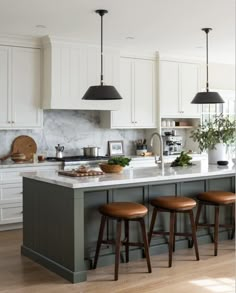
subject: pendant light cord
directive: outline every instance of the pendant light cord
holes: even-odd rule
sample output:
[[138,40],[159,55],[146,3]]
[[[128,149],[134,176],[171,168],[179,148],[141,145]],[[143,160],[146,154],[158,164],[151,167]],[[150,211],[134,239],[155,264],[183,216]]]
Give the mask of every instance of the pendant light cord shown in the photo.
[[101,79],[100,81],[102,87],[103,85],[103,14],[101,14]]
[[204,28],[202,29],[206,34],[206,92],[209,92],[209,88],[208,73],[208,33],[213,29],[209,28]]
[[208,73],[208,32],[210,31],[206,31],[206,91],[209,92],[209,88]]
[[104,82],[103,79],[103,15],[107,13],[108,13],[108,11],[103,9],[99,9],[99,10],[94,11],[99,14],[101,18],[101,73],[100,80],[100,84],[102,87]]

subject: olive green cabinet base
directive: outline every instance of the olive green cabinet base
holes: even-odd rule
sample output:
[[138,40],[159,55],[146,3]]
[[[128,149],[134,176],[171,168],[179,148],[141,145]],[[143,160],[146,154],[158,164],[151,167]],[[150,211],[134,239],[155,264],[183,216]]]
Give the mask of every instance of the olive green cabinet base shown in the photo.
[[[162,195],[188,196],[194,198],[200,191],[213,190],[235,191],[235,176],[219,176],[199,180],[170,181],[164,183],[158,182],[123,185],[116,187],[111,186],[104,188],[74,189],[43,182],[32,179],[24,178],[23,183],[23,237],[22,254],[39,263],[73,283],[85,281],[87,269],[91,268],[94,256],[100,222],[100,215],[97,207],[110,202],[119,201],[132,201],[142,203],[148,207],[149,212],[145,219],[148,232],[153,208],[148,204],[152,198]],[[114,263],[114,247],[108,245],[102,247],[99,259],[98,266],[102,266]],[[150,254],[158,254],[167,250],[168,239],[164,236],[151,239]],[[169,220],[168,213],[162,213],[157,217],[156,228],[165,230],[169,228]],[[139,241],[141,234],[139,228],[135,223],[131,223],[130,238],[132,242]],[[204,229],[197,232],[199,243],[211,241],[211,231]],[[187,219],[181,214],[177,221],[177,228],[180,232],[190,228]],[[105,234],[107,239],[113,239],[116,231],[114,223],[111,219],[107,225]],[[141,249],[133,248],[130,252],[130,260],[138,259],[144,256]],[[221,212],[221,221],[231,222],[231,210],[222,208]],[[189,239],[182,237],[176,237],[176,248],[187,247]],[[209,208],[203,213],[201,220],[207,219],[214,219],[214,211]],[[229,233],[224,229],[220,229],[220,238],[227,238]],[[120,256],[123,258],[123,251]]]

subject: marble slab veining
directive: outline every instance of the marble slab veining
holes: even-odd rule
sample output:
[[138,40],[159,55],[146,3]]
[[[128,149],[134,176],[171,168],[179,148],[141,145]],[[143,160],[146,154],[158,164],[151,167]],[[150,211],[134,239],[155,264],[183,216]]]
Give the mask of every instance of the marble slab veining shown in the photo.
[[29,135],[36,141],[38,149],[36,153],[43,153],[49,156],[55,156],[55,146],[58,144],[64,145],[65,149],[64,155],[83,155],[82,148],[88,146],[95,146],[100,147],[100,155],[104,155],[107,154],[107,149],[108,141],[115,140],[123,140],[124,144],[124,150],[126,155],[130,155],[135,153],[135,148],[134,141],[138,139],[143,139],[145,136],[145,131],[142,129],[115,129],[101,128],[100,123],[100,116],[103,113],[98,111],[62,110],[44,110],[44,124],[42,129],[29,130],[25,129],[19,130],[0,130],[0,139],[1,143],[0,148],[0,156],[4,156],[10,152],[11,144],[16,137],[22,135]]
[[158,181],[163,181],[184,179],[199,178],[210,176],[214,176],[235,175],[235,166],[231,165],[228,166],[208,165],[208,163],[203,161],[204,162],[199,162],[195,165],[186,167],[171,167],[168,165],[166,165],[164,170],[161,170],[157,167],[136,168],[125,169],[122,173],[118,174],[107,174],[98,176],[73,178],[60,175],[56,172],[47,173],[39,172],[35,172],[23,174],[24,177],[29,178],[36,180],[50,183],[72,188],[91,188],[96,187],[115,186],[125,184],[144,183]]

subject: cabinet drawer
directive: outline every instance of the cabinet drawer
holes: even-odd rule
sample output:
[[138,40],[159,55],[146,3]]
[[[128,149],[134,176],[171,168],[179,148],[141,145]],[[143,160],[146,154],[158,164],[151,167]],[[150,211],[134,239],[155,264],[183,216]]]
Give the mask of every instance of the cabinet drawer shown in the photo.
[[1,181],[6,182],[10,181],[19,182],[23,179],[22,178],[20,175],[21,172],[19,171],[14,171],[12,172],[4,172],[0,173],[0,177]]
[[18,166],[14,168],[12,167],[8,169],[7,168],[2,170],[0,170],[0,183],[21,183],[22,181],[22,173],[33,172],[41,171],[46,172],[51,172],[54,170],[58,170],[62,167],[60,165],[44,166],[40,164],[36,165],[37,164],[32,164],[32,166],[24,166],[20,167]]
[[17,223],[22,222],[22,215],[23,217],[22,209],[23,211],[22,205],[17,204],[14,204],[10,205],[0,205],[0,224],[4,224]]
[[19,201],[19,203],[22,199],[23,187],[21,183],[17,183],[19,184],[4,184],[0,185],[0,204],[5,203],[11,203],[13,200],[14,202]]

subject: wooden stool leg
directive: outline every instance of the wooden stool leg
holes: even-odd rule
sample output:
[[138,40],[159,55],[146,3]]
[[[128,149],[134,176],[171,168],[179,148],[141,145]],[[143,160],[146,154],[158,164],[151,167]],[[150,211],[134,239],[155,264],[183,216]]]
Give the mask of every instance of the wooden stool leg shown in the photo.
[[217,256],[218,250],[218,239],[219,223],[219,206],[215,206],[215,216],[214,231],[214,255]]
[[194,217],[192,209],[191,211],[189,211],[190,220],[192,229],[192,238],[193,244],[195,248],[195,251],[196,259],[199,260],[199,254],[197,241],[196,232],[196,226],[194,222]]
[[139,221],[141,226],[141,228],[143,239],[145,254],[147,262],[148,272],[151,273],[152,271],[150,259],[149,250],[148,242],[147,237],[145,226],[145,223],[143,218],[142,217]]
[[235,233],[235,204],[233,204],[232,207],[232,225],[233,225],[232,229],[231,240],[233,240]]
[[175,222],[174,226],[174,230],[173,245],[173,252],[175,252],[175,242],[176,238],[175,240],[175,235],[177,227],[177,213],[175,213],[175,217],[174,222]]
[[101,219],[101,223],[100,226],[98,239],[97,244],[95,256],[94,261],[93,269],[96,269],[98,258],[100,250],[101,244],[102,244],[103,236],[104,229],[106,221],[106,216],[103,215]]
[[172,265],[172,257],[173,247],[174,233],[175,217],[175,212],[170,212],[170,221],[169,242],[169,267],[173,266]]
[[196,215],[195,221],[196,231],[198,227],[197,228],[199,221],[200,215],[202,207],[202,204],[199,202]]
[[[195,224],[196,230],[197,232],[199,222],[200,214],[201,214],[202,204],[200,201],[198,204],[197,211],[195,219]],[[194,244],[193,241],[193,239],[189,244],[189,248],[192,248]]]
[[127,264],[129,261],[129,221],[127,220],[125,220],[125,244],[124,242],[125,246],[126,262]]
[[119,218],[117,221],[116,236],[115,253],[115,269],[114,280],[118,280],[118,273],[119,269],[120,255],[121,239],[121,221]]
[[154,206],[152,216],[150,227],[150,228],[148,236],[148,240],[149,246],[151,241],[152,235],[154,228],[155,223],[157,214],[157,210]]

